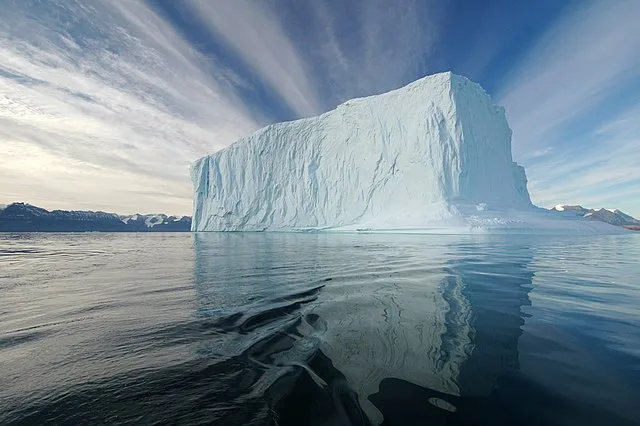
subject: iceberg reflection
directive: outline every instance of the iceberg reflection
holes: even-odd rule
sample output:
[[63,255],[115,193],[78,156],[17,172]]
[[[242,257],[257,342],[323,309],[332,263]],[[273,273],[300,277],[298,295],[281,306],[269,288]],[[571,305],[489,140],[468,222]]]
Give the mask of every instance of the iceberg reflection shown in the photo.
[[[196,282],[200,283],[201,314],[227,319],[227,330],[216,343],[216,353],[232,356],[246,355],[265,371],[252,387],[254,395],[270,395],[272,411],[281,424],[336,422],[351,424],[379,424],[396,412],[388,407],[402,403],[398,398],[414,387],[426,392],[421,400],[410,399],[403,402],[432,407],[440,415],[456,412],[455,397],[481,397],[490,394],[501,377],[518,366],[518,340],[524,320],[522,307],[530,304],[528,296],[534,274],[528,267],[534,256],[528,244],[510,244],[508,254],[499,241],[477,237],[440,237],[377,235],[277,234],[210,234],[196,237]],[[247,332],[247,322],[256,325]]]

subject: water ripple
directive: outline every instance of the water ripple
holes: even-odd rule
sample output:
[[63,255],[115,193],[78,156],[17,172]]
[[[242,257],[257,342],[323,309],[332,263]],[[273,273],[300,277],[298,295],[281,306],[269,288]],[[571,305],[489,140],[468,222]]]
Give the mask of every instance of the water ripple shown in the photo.
[[382,235],[234,234],[181,235],[47,234],[0,235],[0,410],[1,424],[44,424],[161,423],[237,425],[368,424],[632,424],[640,419],[640,410],[628,395],[639,394],[640,338],[638,267],[640,239],[626,236],[564,239],[525,237]]

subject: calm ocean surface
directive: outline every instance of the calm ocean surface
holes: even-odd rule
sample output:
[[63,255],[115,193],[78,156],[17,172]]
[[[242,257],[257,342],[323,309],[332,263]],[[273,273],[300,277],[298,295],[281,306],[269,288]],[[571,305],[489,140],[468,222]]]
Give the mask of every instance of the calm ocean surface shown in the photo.
[[623,425],[640,424],[640,234],[598,237],[567,237],[296,234],[0,234],[0,424],[77,424],[365,425]]

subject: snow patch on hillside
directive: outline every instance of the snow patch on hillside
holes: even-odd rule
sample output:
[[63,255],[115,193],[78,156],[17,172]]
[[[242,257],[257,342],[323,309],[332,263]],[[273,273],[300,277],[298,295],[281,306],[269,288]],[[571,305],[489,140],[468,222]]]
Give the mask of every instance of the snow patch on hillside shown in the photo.
[[145,225],[150,228],[151,228],[156,225],[164,223],[165,218],[160,215],[151,215],[145,218]]

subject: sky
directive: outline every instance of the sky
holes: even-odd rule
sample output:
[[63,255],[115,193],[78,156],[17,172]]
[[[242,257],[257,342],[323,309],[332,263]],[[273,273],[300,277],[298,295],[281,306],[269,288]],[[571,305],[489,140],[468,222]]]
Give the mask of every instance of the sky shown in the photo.
[[533,203],[547,208],[559,203],[620,209],[640,218],[640,0],[569,1],[553,0],[130,0],[0,0],[0,203],[23,201],[47,208],[100,210],[121,213],[192,214],[192,191],[188,167],[194,159],[216,151],[267,124],[320,114],[351,98],[386,92],[429,74],[450,70],[480,83],[496,103],[504,106],[513,134],[513,158],[526,167]]

